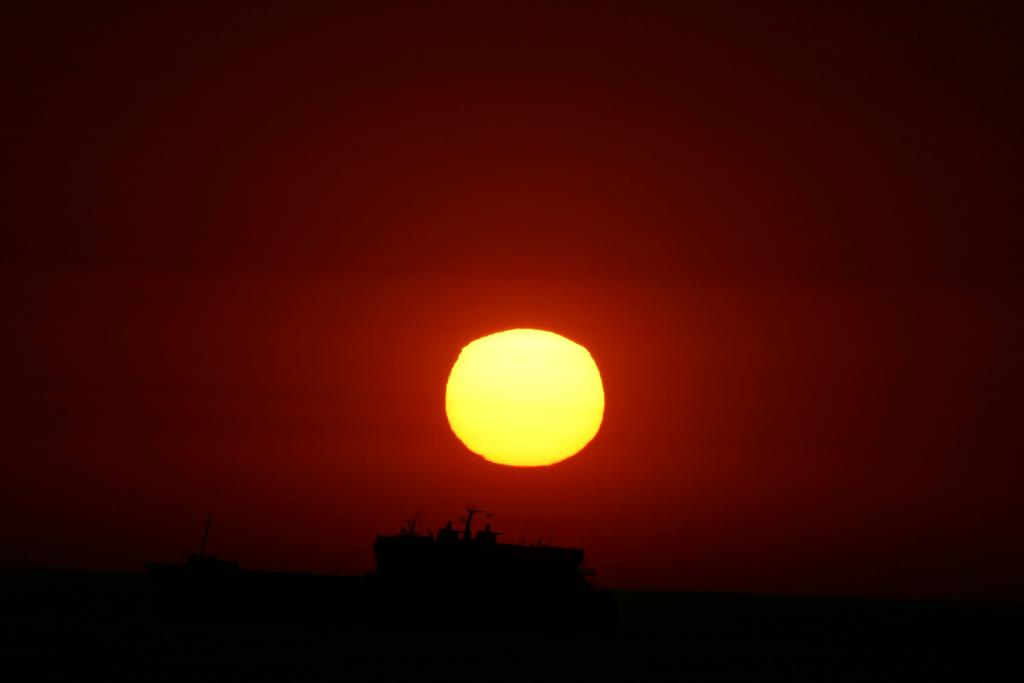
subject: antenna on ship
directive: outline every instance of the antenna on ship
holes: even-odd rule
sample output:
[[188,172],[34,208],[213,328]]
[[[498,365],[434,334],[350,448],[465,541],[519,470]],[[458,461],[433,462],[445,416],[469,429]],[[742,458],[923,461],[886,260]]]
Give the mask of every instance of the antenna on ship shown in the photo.
[[417,530],[418,523],[422,520],[423,516],[420,510],[417,510],[412,519],[406,520],[406,525],[401,530],[399,535],[404,536],[418,536],[418,528]]
[[202,561],[206,559],[205,551],[207,543],[209,533],[212,522],[212,513],[208,513],[208,518],[205,527],[202,541],[199,556]]
[[466,507],[467,516],[460,518],[465,524],[463,532],[463,541],[468,542],[472,540],[472,531],[471,533],[472,520],[475,514],[481,513],[488,517],[493,517],[492,513],[487,512],[471,505]]

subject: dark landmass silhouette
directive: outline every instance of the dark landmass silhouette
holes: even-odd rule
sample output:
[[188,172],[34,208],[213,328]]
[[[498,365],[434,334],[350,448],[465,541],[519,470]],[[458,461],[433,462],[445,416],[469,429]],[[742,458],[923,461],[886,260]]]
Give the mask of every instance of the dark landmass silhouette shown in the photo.
[[1024,604],[594,590],[586,580],[582,549],[499,544],[488,526],[472,535],[470,511],[461,534],[446,526],[436,536],[417,533],[414,520],[400,534],[376,538],[377,572],[359,577],[256,571],[206,555],[205,545],[184,564],[149,564],[149,573],[26,571],[0,571],[0,652],[9,669],[34,671],[36,677],[123,673],[148,679],[217,676],[367,680],[572,680],[610,676],[622,680],[663,680],[668,676],[697,680],[861,680],[916,676],[1021,677],[1018,636]]
[[666,675],[696,680],[868,680],[893,677],[956,675],[965,679],[1016,680],[1022,672],[1018,637],[1024,605],[628,591],[610,591],[619,616],[613,626],[601,629],[553,628],[545,622],[508,624],[446,621],[390,624],[361,622],[335,603],[316,620],[262,610],[258,615],[159,616],[153,612],[151,576],[141,573],[11,572],[0,572],[0,651],[9,670],[34,670],[38,676],[117,672],[154,678],[234,675],[278,678],[319,677],[349,680],[501,680],[505,679],[574,680],[610,675],[622,680],[665,680]]

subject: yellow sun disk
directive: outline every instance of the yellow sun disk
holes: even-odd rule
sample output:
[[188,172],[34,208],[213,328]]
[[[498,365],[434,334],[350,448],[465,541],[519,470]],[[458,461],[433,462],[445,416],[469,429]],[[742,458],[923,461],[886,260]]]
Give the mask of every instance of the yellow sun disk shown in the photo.
[[446,388],[446,411],[451,429],[470,450],[493,462],[509,465],[532,466],[553,464],[577,453],[596,435],[603,417],[604,395],[599,371],[588,351],[580,345],[552,332],[528,329],[514,329],[484,337],[466,345],[453,367]]

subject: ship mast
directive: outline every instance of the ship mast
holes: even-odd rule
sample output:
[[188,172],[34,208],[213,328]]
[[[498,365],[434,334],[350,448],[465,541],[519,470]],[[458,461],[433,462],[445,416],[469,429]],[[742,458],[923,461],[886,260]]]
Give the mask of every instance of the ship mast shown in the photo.
[[468,542],[472,540],[471,527],[474,514],[484,511],[480,509],[471,507],[466,507],[467,515],[463,520],[465,524],[463,532],[463,541]]

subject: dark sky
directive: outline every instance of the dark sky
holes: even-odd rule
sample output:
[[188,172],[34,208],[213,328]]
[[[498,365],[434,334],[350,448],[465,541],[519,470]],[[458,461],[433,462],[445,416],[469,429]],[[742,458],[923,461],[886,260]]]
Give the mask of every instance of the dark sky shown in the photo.
[[[4,9],[4,237],[0,255],[3,322],[0,566],[140,569],[144,559],[182,559],[197,546],[207,510],[216,515],[210,550],[253,567],[357,573],[372,568],[372,539],[420,509],[433,529],[473,502],[493,511],[508,540],[537,539],[584,546],[601,585],[705,590],[1024,599],[1024,486],[1021,186],[1024,38],[1013,12],[990,3],[924,4],[920,10],[810,8],[811,2],[699,12],[643,3],[507,3],[338,3],[347,9],[226,10],[145,3],[132,9]],[[525,470],[495,466],[466,451],[446,426],[442,391],[459,348],[478,336],[513,326],[552,329],[587,346],[603,372],[608,406],[602,431],[581,454],[554,467]]]

